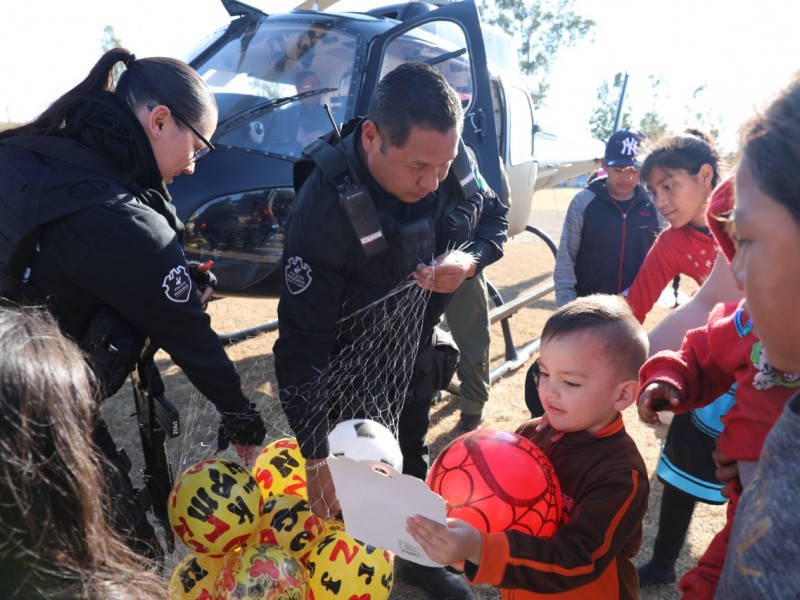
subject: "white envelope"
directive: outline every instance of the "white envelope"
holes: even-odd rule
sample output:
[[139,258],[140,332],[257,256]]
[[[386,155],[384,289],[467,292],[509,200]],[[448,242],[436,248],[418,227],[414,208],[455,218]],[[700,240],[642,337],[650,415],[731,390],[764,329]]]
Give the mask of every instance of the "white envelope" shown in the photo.
[[406,531],[406,521],[408,517],[419,514],[441,524],[446,524],[446,511],[444,499],[429,489],[423,481],[415,477],[401,474],[385,463],[365,460],[358,461],[345,457],[330,457],[328,463],[342,511],[347,534],[362,542],[391,551],[403,558],[427,566],[442,566],[429,558],[422,548]]

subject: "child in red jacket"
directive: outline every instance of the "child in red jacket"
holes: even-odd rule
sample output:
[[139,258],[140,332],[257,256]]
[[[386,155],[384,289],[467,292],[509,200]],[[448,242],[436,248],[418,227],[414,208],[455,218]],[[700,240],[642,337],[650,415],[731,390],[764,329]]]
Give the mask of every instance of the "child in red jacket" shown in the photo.
[[[713,598],[724,560],[731,528],[739,498],[754,470],[766,436],[779,416],[785,404],[800,384],[798,376],[777,371],[769,365],[764,347],[751,330],[751,322],[742,302],[718,304],[710,313],[706,327],[688,331],[679,352],[661,351],[647,361],[640,371],[640,382],[643,390],[638,403],[640,417],[646,422],[658,423],[657,410],[667,409],[680,413],[707,405],[735,385],[735,402],[723,417],[724,427],[719,442],[723,455],[738,462],[739,478],[728,486],[727,520],[724,528],[717,534],[696,566],[681,579],[680,586],[686,598]],[[727,259],[732,260],[735,249],[719,220],[710,217],[709,221]],[[730,193],[715,195],[719,206],[711,206],[709,212],[719,214],[728,211],[733,198]]]
[[709,276],[717,255],[716,243],[706,224],[705,213],[711,193],[720,181],[720,156],[709,137],[697,130],[688,130],[692,133],[665,137],[658,142],[642,163],[641,177],[652,197],[657,210],[670,223],[670,227],[660,233],[645,259],[626,296],[636,318],[642,323],[665,288],[677,275],[687,275],[700,284]]
[[[720,157],[709,137],[699,130],[687,130],[687,134],[670,136],[660,139],[642,164],[642,176],[658,210],[670,223],[670,228],[660,234],[627,294],[627,298],[637,319],[642,323],[667,284],[682,273],[702,284],[710,273],[718,254],[717,244],[706,223],[705,211],[713,191],[720,179]],[[714,476],[715,466],[711,456],[714,446],[714,439],[722,429],[719,419],[733,400],[727,393],[706,410],[679,415],[671,423],[657,469],[658,479],[664,484],[658,529],[653,550],[652,560],[639,567],[640,583],[643,587],[676,581],[675,564],[685,540],[696,503],[723,504],[722,486]]]

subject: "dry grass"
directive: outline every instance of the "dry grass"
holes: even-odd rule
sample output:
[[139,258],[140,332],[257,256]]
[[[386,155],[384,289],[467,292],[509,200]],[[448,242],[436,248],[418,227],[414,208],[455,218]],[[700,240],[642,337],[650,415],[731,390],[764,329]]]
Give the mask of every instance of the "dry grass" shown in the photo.
[[[507,301],[550,280],[555,259],[545,245],[530,233],[523,233],[508,243],[506,257],[488,269],[489,278]],[[661,445],[666,433],[666,425],[655,428],[639,422],[635,410],[632,406],[624,415],[627,429],[637,443],[651,474],[651,495],[650,508],[644,522],[644,543],[636,562],[648,561],[655,534],[662,486],[655,478],[654,471]],[[276,333],[267,333],[229,348],[229,354],[245,377],[244,384],[247,393],[275,397],[271,353]],[[524,378],[530,361],[494,383],[485,412],[483,427],[512,430],[528,416],[524,400]],[[215,330],[225,332],[246,328],[275,319],[277,302],[273,299],[228,299],[212,303],[209,310]],[[724,524],[724,508],[698,504],[687,541],[678,563],[679,575],[695,564],[714,534]],[[537,338],[546,318],[555,307],[552,293],[513,314],[510,320],[513,341],[518,349]],[[459,416],[459,398],[448,394],[432,409],[429,439],[433,455],[458,435],[454,429]],[[139,456],[135,431],[131,429],[129,415],[132,404],[129,391],[125,389],[107,402],[104,411],[119,442],[127,446],[136,463]],[[568,202],[576,190],[541,191],[535,198],[531,222],[540,225],[562,219]],[[181,407],[183,400],[191,395],[191,386],[163,353],[159,358],[169,396]],[[497,323],[492,332],[492,368],[505,362],[502,328]],[[681,597],[675,585],[650,588],[642,593],[642,599],[671,599]],[[392,600],[416,600],[425,597],[422,591],[397,582],[391,596]],[[482,600],[499,598],[497,591],[490,586],[475,586],[475,595]],[[644,326],[651,327],[670,311],[668,307],[656,306]],[[557,223],[557,230],[548,232],[557,239],[560,227]],[[212,433],[206,433],[206,440],[213,439]],[[686,285],[683,290],[688,293],[692,289]]]

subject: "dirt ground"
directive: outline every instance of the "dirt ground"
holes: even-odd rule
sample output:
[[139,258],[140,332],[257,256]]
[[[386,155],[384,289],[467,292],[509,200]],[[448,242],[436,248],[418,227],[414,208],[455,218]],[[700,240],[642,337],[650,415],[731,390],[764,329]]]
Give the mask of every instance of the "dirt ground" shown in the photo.
[[[167,444],[176,475],[193,462],[211,454],[216,445],[216,417],[210,404],[202,399],[165,354],[156,356],[164,378],[168,396],[181,410],[184,434]],[[505,258],[488,268],[488,277],[506,302],[551,283],[554,258],[547,246],[536,236],[525,232],[508,241]],[[229,347],[228,351],[243,378],[244,391],[264,406],[269,403],[268,416],[273,424],[268,435],[271,440],[282,437],[288,429],[277,406],[271,354],[276,332],[249,336],[246,341]],[[528,416],[524,400],[524,378],[535,353],[525,362],[507,365],[505,354],[506,341],[501,324],[493,325],[491,353],[493,369],[505,365],[509,372],[493,384],[490,400],[486,407],[483,427],[512,430]],[[649,470],[651,489],[650,506],[644,522],[644,541],[636,564],[649,560],[655,534],[662,487],[653,474],[668,426],[653,427],[639,422],[635,407],[630,407],[624,415],[626,426],[641,451]],[[209,310],[214,328],[220,333],[243,330],[275,319],[277,301],[273,299],[243,299],[225,298],[212,303]],[[687,539],[677,566],[679,576],[694,565],[714,535],[724,524],[724,508],[698,503]],[[103,411],[119,444],[127,448],[137,469],[141,464],[138,436],[130,415],[133,402],[129,390],[124,388],[116,396],[106,401]],[[553,293],[549,292],[520,310],[509,318],[511,340],[518,351],[536,340],[546,318],[555,307]],[[562,189],[539,192],[535,197],[530,223],[541,228],[557,243],[567,203],[576,191]],[[459,397],[449,394],[432,408],[429,442],[433,456],[457,435],[455,428],[459,415]],[[647,600],[680,598],[676,585],[666,585],[643,590],[641,598]],[[391,600],[416,600],[426,597],[421,590],[395,582]],[[668,313],[672,307],[657,305],[644,325],[648,330]],[[499,598],[498,592],[490,586],[475,586],[476,598],[483,600]],[[681,284],[682,295],[691,293],[693,285]],[[179,548],[171,565],[183,551]]]

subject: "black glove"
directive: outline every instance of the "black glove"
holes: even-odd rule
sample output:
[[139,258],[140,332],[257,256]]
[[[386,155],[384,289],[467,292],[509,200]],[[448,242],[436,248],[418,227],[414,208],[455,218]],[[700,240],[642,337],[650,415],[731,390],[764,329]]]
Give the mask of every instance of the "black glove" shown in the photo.
[[218,452],[227,449],[231,441],[235,444],[242,445],[253,445],[258,446],[262,444],[266,436],[266,427],[262,416],[256,409],[255,405],[252,401],[245,412],[237,413],[222,412],[221,421],[218,434]]
[[196,261],[188,261],[188,265],[191,277],[201,294],[206,288],[211,287],[212,289],[216,289],[217,279],[210,269],[213,264],[212,260],[202,263]]

